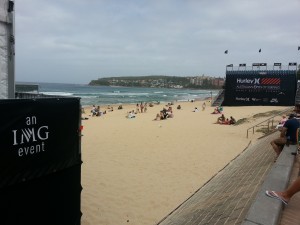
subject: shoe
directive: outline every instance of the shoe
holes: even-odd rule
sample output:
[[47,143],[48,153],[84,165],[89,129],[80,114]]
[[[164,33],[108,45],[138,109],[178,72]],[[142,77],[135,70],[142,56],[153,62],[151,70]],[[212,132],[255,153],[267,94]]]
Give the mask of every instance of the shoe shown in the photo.
[[286,205],[288,204],[288,201],[285,200],[274,191],[270,191],[268,190],[264,193],[269,197],[274,198],[279,200]]

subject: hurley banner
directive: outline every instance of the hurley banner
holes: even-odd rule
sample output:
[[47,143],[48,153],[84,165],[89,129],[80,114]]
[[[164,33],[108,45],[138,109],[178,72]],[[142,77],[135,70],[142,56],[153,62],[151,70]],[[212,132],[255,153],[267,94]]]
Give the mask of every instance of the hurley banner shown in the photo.
[[255,72],[252,74],[237,73],[233,74],[226,74],[226,78],[225,93],[223,105],[232,106],[236,106],[267,105],[290,106],[295,105],[296,81],[296,75],[286,74],[270,74],[266,73],[262,74],[256,73]]
[[81,164],[79,128],[80,124],[80,98],[44,98],[42,99],[22,99],[0,100],[0,135],[1,139],[0,146],[0,189],[8,186],[38,178],[77,165]]

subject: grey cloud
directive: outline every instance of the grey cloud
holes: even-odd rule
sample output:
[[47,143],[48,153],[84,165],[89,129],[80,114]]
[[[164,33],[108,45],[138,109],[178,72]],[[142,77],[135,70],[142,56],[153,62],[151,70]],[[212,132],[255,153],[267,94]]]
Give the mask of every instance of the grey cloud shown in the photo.
[[[16,33],[17,81],[46,81],[53,82],[57,80],[61,82],[86,83],[101,76],[118,75],[142,75],[155,74],[178,75],[202,75],[203,73],[215,76],[224,76],[226,64],[235,63],[252,63],[260,60],[267,61],[271,63],[280,60],[285,63],[299,59],[297,48],[300,43],[300,33],[297,29],[300,18],[298,11],[300,4],[298,0],[291,0],[287,2],[282,0],[248,1],[240,0],[216,1],[202,0],[175,0],[159,1],[133,0],[125,1],[117,0],[107,1],[51,0],[24,0],[16,2]],[[256,54],[259,48],[263,49],[262,54]],[[228,55],[223,54],[226,49],[230,50]],[[43,66],[34,66],[35,62]]]

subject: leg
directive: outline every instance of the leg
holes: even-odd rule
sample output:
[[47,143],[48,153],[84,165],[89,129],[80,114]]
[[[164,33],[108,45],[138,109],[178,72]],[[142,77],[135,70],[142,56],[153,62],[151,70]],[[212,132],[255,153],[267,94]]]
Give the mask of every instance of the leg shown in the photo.
[[293,195],[300,191],[300,177],[298,177],[286,190],[282,192],[270,191],[266,191],[267,196],[281,200],[284,204],[288,204],[289,200],[293,197]]
[[274,140],[270,142],[270,143],[274,150],[277,156],[277,158],[280,154],[283,148],[283,147],[286,143],[286,139],[284,138],[278,138]]
[[300,177],[298,177],[283,193],[282,191],[282,196],[287,200],[288,200],[296,193],[300,191]]
[[270,143],[274,150],[278,158],[278,156],[279,156],[281,152],[279,146],[276,145],[274,141],[275,140],[271,141],[271,143]]

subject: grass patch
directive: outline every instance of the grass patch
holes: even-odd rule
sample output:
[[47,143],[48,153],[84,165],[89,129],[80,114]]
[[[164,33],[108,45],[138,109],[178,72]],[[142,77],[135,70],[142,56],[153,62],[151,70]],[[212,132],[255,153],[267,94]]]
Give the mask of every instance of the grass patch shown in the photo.
[[[252,116],[253,117],[239,119],[236,123],[235,125],[238,125],[249,122],[251,119],[255,119],[263,117],[271,117],[277,114],[279,114],[283,111],[279,110],[273,110],[271,111],[270,111],[262,113],[258,113]],[[261,131],[257,131],[259,132],[263,132],[263,133],[266,131],[262,130],[265,128],[261,128]]]
[[248,120],[247,118],[241,118],[243,119],[239,119],[234,125],[238,125],[242,124],[249,121]]
[[256,130],[256,132],[260,132],[264,134],[268,134],[273,131],[275,127],[272,128],[271,126],[269,129],[266,127],[262,127],[264,128],[260,128]]
[[279,110],[271,110],[273,111],[263,112],[265,113],[260,113],[253,115],[253,118],[269,117],[270,117],[277,114],[281,113],[281,111]]
[[[267,112],[254,114],[254,115],[248,118],[244,118],[237,120],[236,124],[233,125],[238,125],[249,122],[250,121],[253,119],[255,119],[263,117],[271,117],[277,115],[282,114],[282,111],[280,110],[272,110]],[[261,128],[257,130],[257,132],[268,133],[268,128]],[[290,114],[287,112],[285,112],[285,114]],[[270,127],[270,130],[272,130],[272,127]],[[265,125],[260,125],[263,126]]]

